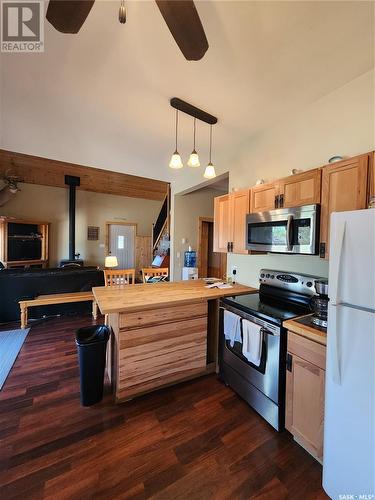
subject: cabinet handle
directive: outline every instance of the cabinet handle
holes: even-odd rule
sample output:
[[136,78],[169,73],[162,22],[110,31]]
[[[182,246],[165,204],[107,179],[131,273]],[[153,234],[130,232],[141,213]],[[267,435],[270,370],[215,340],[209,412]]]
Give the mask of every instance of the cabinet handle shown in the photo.
[[278,207],[278,196],[279,195],[275,196],[274,205],[275,209],[279,208]]
[[230,250],[230,244],[231,243],[227,242],[227,252],[231,251]]
[[292,368],[293,356],[291,354],[287,353],[286,362],[286,367],[289,372],[292,372]]
[[233,242],[231,242],[230,245],[230,251],[233,252]]
[[284,195],[282,194],[280,195],[279,196],[279,206],[281,209],[284,205]]

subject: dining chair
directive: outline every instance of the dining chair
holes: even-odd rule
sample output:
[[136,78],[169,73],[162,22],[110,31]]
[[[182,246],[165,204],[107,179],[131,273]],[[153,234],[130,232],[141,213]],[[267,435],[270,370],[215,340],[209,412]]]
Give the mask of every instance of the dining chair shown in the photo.
[[130,269],[116,270],[110,269],[112,270],[104,270],[105,286],[111,286],[134,285],[135,283],[135,269]]
[[168,277],[169,275],[169,269],[167,268],[143,268],[142,271],[143,283],[147,283],[149,278],[158,277]]
[[[135,285],[135,269],[116,270],[112,269],[110,270],[104,270],[104,274],[105,284],[106,287],[121,287],[125,285]],[[105,318],[105,325],[108,325],[108,316],[106,313]]]

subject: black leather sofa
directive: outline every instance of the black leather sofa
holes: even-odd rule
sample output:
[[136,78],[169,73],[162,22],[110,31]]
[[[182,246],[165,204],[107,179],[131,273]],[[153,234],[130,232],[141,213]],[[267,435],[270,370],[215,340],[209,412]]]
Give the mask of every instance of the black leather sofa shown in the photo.
[[[92,286],[104,286],[104,280],[103,271],[99,270],[95,267],[84,267],[79,269],[65,268],[35,269],[23,270],[25,269],[4,269],[0,270],[0,323],[15,321],[20,319],[18,300],[34,298],[39,295],[85,291],[91,290]],[[80,313],[89,312],[91,309],[91,303],[82,302],[57,305],[35,307],[29,308],[29,318],[40,318],[46,315]]]

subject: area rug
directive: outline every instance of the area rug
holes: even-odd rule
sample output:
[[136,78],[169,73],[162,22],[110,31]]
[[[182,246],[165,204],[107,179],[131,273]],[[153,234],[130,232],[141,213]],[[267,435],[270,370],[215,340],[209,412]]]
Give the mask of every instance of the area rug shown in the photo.
[[30,329],[31,328],[25,329],[18,329],[14,330],[0,331],[0,390],[1,390],[8,375],[14,363]]

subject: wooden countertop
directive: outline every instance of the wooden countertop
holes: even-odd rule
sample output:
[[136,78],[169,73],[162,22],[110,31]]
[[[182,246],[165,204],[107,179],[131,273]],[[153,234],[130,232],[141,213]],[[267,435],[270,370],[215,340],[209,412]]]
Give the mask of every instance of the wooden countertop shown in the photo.
[[[327,333],[320,329],[316,328],[312,325],[306,325],[296,321],[298,318],[293,319],[289,320],[283,322],[283,326],[289,330],[306,338],[314,341],[323,345],[326,345]],[[303,318],[307,316],[312,316],[310,315],[302,316],[299,318]]]
[[122,312],[132,312],[164,307],[168,307],[185,303],[196,303],[228,296],[259,292],[254,288],[239,284],[235,284],[232,288],[225,289],[211,288],[212,289],[205,288],[206,283],[202,280],[188,280],[190,281],[170,282],[147,284],[126,285],[118,287],[94,287],[92,291],[102,314],[106,314]]

